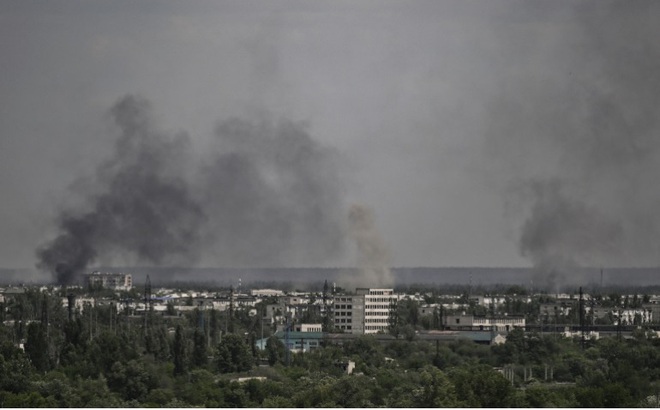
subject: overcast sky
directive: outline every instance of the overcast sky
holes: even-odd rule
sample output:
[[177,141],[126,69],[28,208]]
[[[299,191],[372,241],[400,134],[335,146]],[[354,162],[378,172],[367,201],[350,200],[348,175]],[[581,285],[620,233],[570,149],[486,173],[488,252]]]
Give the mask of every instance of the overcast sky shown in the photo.
[[[510,195],[511,184],[521,178],[560,178],[580,174],[571,189],[579,190],[590,182],[584,170],[565,172],[575,158],[562,154],[563,146],[544,142],[570,138],[582,125],[591,129],[575,112],[583,110],[585,119],[593,115],[592,101],[611,100],[617,113],[623,105],[649,110],[648,118],[657,117],[659,86],[660,63],[658,49],[660,10],[657,2],[463,0],[459,1],[121,1],[0,1],[0,267],[34,267],[36,247],[56,235],[54,217],[69,204],[79,178],[94,174],[97,164],[107,159],[114,143],[110,108],[126,94],[137,94],[151,101],[158,128],[189,133],[192,151],[202,156],[218,123],[232,117],[284,119],[306,123],[309,136],[343,155],[347,181],[341,191],[346,205],[358,203],[373,209],[377,229],[390,249],[393,266],[529,266],[537,261],[534,246],[520,244],[526,214],[534,211]],[[638,91],[650,92],[640,102],[629,95],[629,77],[648,80]],[[356,264],[349,251],[318,264],[348,266]],[[659,138],[657,124],[651,120],[640,133],[651,139]],[[607,190],[603,189],[581,201],[593,207]],[[199,266],[223,263],[203,254]],[[620,62],[630,62],[623,70],[607,71]],[[552,121],[537,115],[538,111],[552,112]],[[652,171],[658,163],[657,155],[647,161]],[[648,117],[625,120],[633,123]]]

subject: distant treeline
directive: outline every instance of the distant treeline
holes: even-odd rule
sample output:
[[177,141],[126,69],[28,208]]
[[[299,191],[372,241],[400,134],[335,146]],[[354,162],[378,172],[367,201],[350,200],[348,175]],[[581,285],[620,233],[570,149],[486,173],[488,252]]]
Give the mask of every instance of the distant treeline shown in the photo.
[[[547,275],[533,268],[433,267],[416,267],[412,268],[392,268],[396,288],[423,287],[462,287],[475,290],[518,285],[534,291],[573,292],[579,285],[590,290],[615,288],[619,289],[623,287],[632,291],[639,290],[642,286],[647,293],[650,287],[656,286],[660,288],[660,268],[609,268],[601,270],[600,268],[577,268],[568,273]],[[335,283],[339,287],[343,287],[342,278],[358,275],[358,270],[353,268],[187,268],[165,267],[135,267],[107,268],[102,267],[94,269],[110,272],[132,273],[136,285],[145,281],[148,274],[153,284],[158,285],[178,283],[205,283],[209,285],[222,287],[237,286],[240,281],[244,286],[283,287],[289,290],[301,289],[308,290],[320,290],[326,280],[331,284]],[[53,279],[47,274],[27,269],[0,269],[0,283],[5,284],[32,283],[47,283]],[[381,284],[365,284],[365,286],[375,287]]]

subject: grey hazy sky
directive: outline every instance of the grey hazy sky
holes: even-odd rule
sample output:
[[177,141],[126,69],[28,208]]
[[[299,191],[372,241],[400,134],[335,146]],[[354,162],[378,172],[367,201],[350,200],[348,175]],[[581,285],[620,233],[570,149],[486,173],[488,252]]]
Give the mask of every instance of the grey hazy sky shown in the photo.
[[[520,244],[521,227],[531,207],[510,192],[518,179],[557,178],[573,181],[571,197],[592,178],[582,169],[571,169],[571,161],[580,162],[583,157],[564,154],[573,151],[572,134],[599,121],[585,123],[601,100],[612,101],[615,111],[624,105],[653,111],[647,117],[626,119],[634,124],[657,115],[659,83],[660,62],[658,48],[660,9],[657,2],[463,0],[459,1],[47,1],[0,1],[0,267],[34,267],[34,248],[55,235],[54,216],[71,202],[80,177],[93,175],[96,166],[110,155],[115,135],[108,111],[124,94],[138,94],[151,101],[156,122],[161,129],[188,132],[192,150],[201,156],[210,144],[217,124],[231,117],[284,119],[306,122],[311,138],[344,154],[349,180],[342,191],[346,204],[361,203],[373,209],[378,229],[391,250],[394,266],[525,266],[535,262],[535,249]],[[348,252],[325,265],[353,265],[355,256]],[[658,139],[658,125],[652,120],[642,132],[646,138]],[[582,200],[591,206],[610,189],[603,189]],[[646,168],[630,172],[656,172],[658,160],[654,154]],[[203,256],[200,265],[223,264],[210,256]],[[627,90],[651,93],[639,100]],[[611,138],[626,141],[627,128]],[[635,216],[651,209],[641,206]]]

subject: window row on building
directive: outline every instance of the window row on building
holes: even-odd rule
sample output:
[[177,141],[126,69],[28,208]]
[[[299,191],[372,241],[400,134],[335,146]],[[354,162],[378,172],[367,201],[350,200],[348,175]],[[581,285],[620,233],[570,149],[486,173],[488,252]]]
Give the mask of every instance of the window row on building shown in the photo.
[[367,304],[369,305],[365,305],[365,309],[377,309],[384,310],[388,311],[391,310],[391,305],[389,304]]
[[380,318],[365,318],[365,323],[389,323],[389,318],[382,319]]
[[365,333],[376,333],[380,331],[384,332],[388,330],[388,326],[375,326],[371,325],[369,326],[365,326]]
[[366,296],[365,300],[369,303],[384,303],[388,306],[394,301],[395,303],[398,299],[392,297],[386,298],[374,298],[367,296]]
[[390,310],[372,310],[366,315],[369,316],[388,316],[388,318],[390,314]]

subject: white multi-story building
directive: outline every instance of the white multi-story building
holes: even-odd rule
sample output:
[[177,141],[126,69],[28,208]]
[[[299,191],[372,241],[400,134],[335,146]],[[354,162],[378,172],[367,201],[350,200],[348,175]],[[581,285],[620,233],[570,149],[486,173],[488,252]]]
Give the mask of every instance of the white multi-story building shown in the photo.
[[339,295],[334,297],[334,324],[336,329],[355,334],[369,334],[383,332],[387,332],[390,320],[389,320],[393,305],[398,302],[399,296],[394,293],[393,289],[380,289],[358,288],[355,295]]
[[85,275],[87,283],[90,287],[102,286],[100,287],[116,290],[129,290],[133,287],[132,274],[114,273],[104,273],[96,271],[89,274]]
[[387,332],[390,321],[390,314],[399,299],[392,289],[377,289],[357,288],[356,293],[364,296],[364,334],[383,332]]

